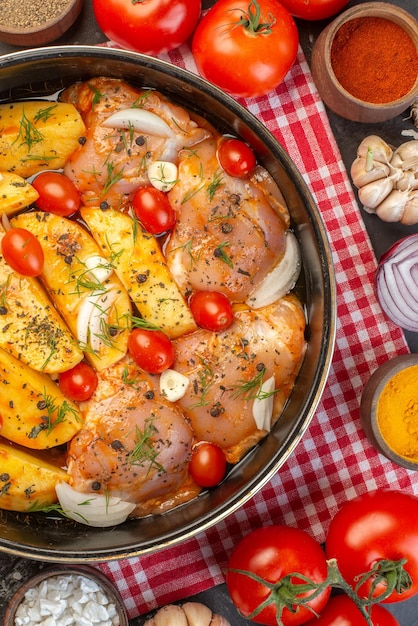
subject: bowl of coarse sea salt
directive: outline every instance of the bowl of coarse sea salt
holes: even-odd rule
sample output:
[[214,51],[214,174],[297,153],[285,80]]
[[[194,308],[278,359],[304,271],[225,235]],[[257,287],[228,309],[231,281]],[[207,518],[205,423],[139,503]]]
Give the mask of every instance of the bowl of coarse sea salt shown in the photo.
[[12,599],[6,611],[4,626],[35,626],[39,625],[58,626],[70,626],[76,624],[82,624],[86,626],[128,626],[128,617],[122,601],[116,589],[103,573],[92,567],[82,565],[67,567],[63,566],[46,569],[25,582]]

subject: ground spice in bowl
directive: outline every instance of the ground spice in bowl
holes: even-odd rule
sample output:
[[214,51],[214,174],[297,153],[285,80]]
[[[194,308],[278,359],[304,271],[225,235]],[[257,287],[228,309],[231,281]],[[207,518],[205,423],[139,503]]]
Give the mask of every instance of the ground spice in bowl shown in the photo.
[[397,24],[383,17],[365,16],[353,19],[341,25],[334,37],[331,49],[331,64],[336,77],[344,89],[357,98],[366,102],[382,104],[392,102],[404,96],[413,88],[418,72],[418,54],[414,43],[409,35]]
[[69,0],[19,0],[17,3],[16,0],[1,0],[0,5],[0,25],[18,29],[33,28],[43,25],[61,14],[69,4]]

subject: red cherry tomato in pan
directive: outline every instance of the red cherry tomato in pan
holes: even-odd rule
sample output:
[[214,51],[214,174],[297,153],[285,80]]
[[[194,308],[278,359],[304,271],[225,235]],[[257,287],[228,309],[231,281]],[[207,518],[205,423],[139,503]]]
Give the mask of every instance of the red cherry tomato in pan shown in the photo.
[[128,341],[128,348],[131,355],[139,367],[145,371],[154,374],[158,374],[169,368],[173,364],[175,356],[174,346],[168,336],[161,331],[138,328],[134,328],[131,332]]
[[231,176],[241,178],[248,177],[252,172],[256,165],[256,159],[253,151],[246,143],[234,138],[229,138],[221,141],[218,150],[218,159],[221,166],[226,173]]
[[149,233],[157,235],[169,231],[174,227],[176,220],[176,216],[175,212],[171,206],[165,193],[151,186],[146,186],[138,189],[135,194],[133,200],[133,207],[135,215],[140,221],[144,227]]
[[42,273],[44,264],[44,254],[41,245],[36,237],[28,230],[21,228],[13,228],[6,232],[1,242],[1,248],[3,256],[7,264],[15,271],[24,276],[33,277],[38,276]]
[[[317,583],[323,583],[327,577],[327,567],[326,556],[319,543],[304,531],[292,527],[273,525],[254,529],[240,541],[232,552],[228,565],[226,576],[226,582],[232,601],[243,616],[247,617],[269,598],[272,600],[252,620],[268,626],[277,626],[276,603],[271,595],[271,589],[260,581],[252,579],[245,574],[230,571],[236,569],[251,573],[266,581],[279,587],[276,595],[280,598],[280,584],[282,593],[289,602],[292,609],[285,607],[281,613],[281,619],[284,626],[297,626],[313,619],[314,614],[308,607],[294,605],[288,591],[288,584],[282,580],[291,573],[297,573]],[[320,613],[327,602],[330,595],[331,588],[327,586],[318,595],[307,603],[313,611]],[[293,575],[290,581],[294,584],[304,584],[303,579]],[[306,597],[310,592],[296,592],[296,597]]]
[[[400,593],[395,589],[385,602],[395,602],[404,600],[418,593],[418,497],[401,491],[380,490],[366,493],[343,504],[331,521],[326,538],[326,551],[328,558],[336,558],[341,575],[349,584],[354,586],[358,576],[370,571],[376,561],[383,560],[397,561],[403,558],[407,560],[404,567],[413,581],[411,586]],[[366,598],[371,591],[374,597],[384,592],[387,586],[383,583],[376,584],[375,589],[371,589],[373,577],[360,587],[359,594]]]
[[98,384],[98,378],[94,369],[88,364],[84,362],[80,362],[70,370],[59,374],[59,385],[61,390],[66,397],[74,401],[82,402],[91,398]]
[[298,47],[298,32],[295,22],[286,8],[276,0],[218,0],[198,24],[193,37],[192,50],[199,73],[205,78],[227,92],[240,97],[254,97],[264,95],[277,87],[284,78],[296,59]]
[[[344,594],[340,594],[330,598],[324,609],[321,611],[320,616],[316,619],[309,623],[313,626],[367,626],[367,621],[361,614],[354,602],[349,597]],[[371,618],[374,626],[400,626],[397,620],[387,609],[377,604],[372,606],[371,611]]]
[[202,487],[213,487],[219,484],[225,476],[226,470],[226,459],[223,450],[218,446],[210,442],[200,442],[194,447],[189,466],[189,472],[196,484]]
[[201,0],[93,0],[94,13],[99,26],[106,36],[124,48],[147,54],[155,55],[169,51],[181,45],[192,33],[200,16]]
[[192,295],[189,303],[191,311],[196,322],[201,328],[216,332],[224,330],[230,326],[233,321],[234,317],[232,306],[230,301],[222,292],[200,291]]
[[39,196],[35,203],[41,210],[61,216],[69,216],[75,213],[79,209],[80,203],[80,194],[72,181],[66,176],[58,172],[50,171],[39,174],[33,181],[32,184],[37,191]]
[[348,4],[348,0],[280,0],[281,4],[295,17],[312,21],[325,19],[332,16],[340,11]]

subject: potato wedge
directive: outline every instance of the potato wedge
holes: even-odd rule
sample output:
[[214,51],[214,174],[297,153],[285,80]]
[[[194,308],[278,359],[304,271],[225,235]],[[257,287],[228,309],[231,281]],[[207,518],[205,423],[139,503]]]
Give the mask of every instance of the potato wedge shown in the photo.
[[69,157],[79,145],[79,138],[85,135],[85,125],[78,111],[72,104],[42,101],[26,101],[12,104],[0,104],[0,171],[12,172],[21,176],[27,178],[45,169],[58,169],[63,167]]
[[196,329],[195,321],[165,262],[165,260],[158,243],[153,236],[142,231],[130,216],[112,209],[104,211],[98,208],[82,207],[81,214],[105,255],[111,262],[133,301],[144,319],[156,325],[172,339]]
[[0,348],[0,413],[2,420],[1,435],[11,441],[31,449],[42,449],[51,448],[67,442],[80,430],[83,424],[82,416],[76,404],[65,398],[59,387],[48,375],[37,372]]
[[[53,374],[65,371],[72,368],[83,359],[84,355],[73,336],[54,307],[40,283],[35,279],[18,274],[8,265],[0,253],[0,346],[8,352],[35,370]],[[5,232],[0,225],[0,245]]]
[[131,320],[131,302],[128,294],[109,261],[104,257],[100,248],[85,228],[76,222],[53,214],[38,212],[20,214],[12,219],[12,225],[25,228],[33,233],[41,243],[44,253],[45,263],[41,278],[50,296],[85,353],[86,358],[99,372],[116,362],[126,354]]
[[35,202],[39,196],[38,192],[30,183],[20,176],[12,172],[0,172],[0,214],[11,215]]
[[1,469],[0,480],[0,508],[20,512],[32,511],[41,509],[57,502],[55,486],[60,481],[68,482],[68,475],[64,470],[39,456],[28,452],[0,438],[0,465]]

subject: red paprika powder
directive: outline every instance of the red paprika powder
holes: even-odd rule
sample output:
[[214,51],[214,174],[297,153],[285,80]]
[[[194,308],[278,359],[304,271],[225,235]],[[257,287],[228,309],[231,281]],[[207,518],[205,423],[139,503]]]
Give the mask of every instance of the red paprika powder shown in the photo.
[[342,25],[335,34],[331,48],[331,64],[336,77],[344,89],[357,98],[366,102],[382,104],[394,101],[407,94],[413,87],[418,74],[418,54],[412,38],[397,24],[387,19],[379,17],[366,16],[353,19]]

